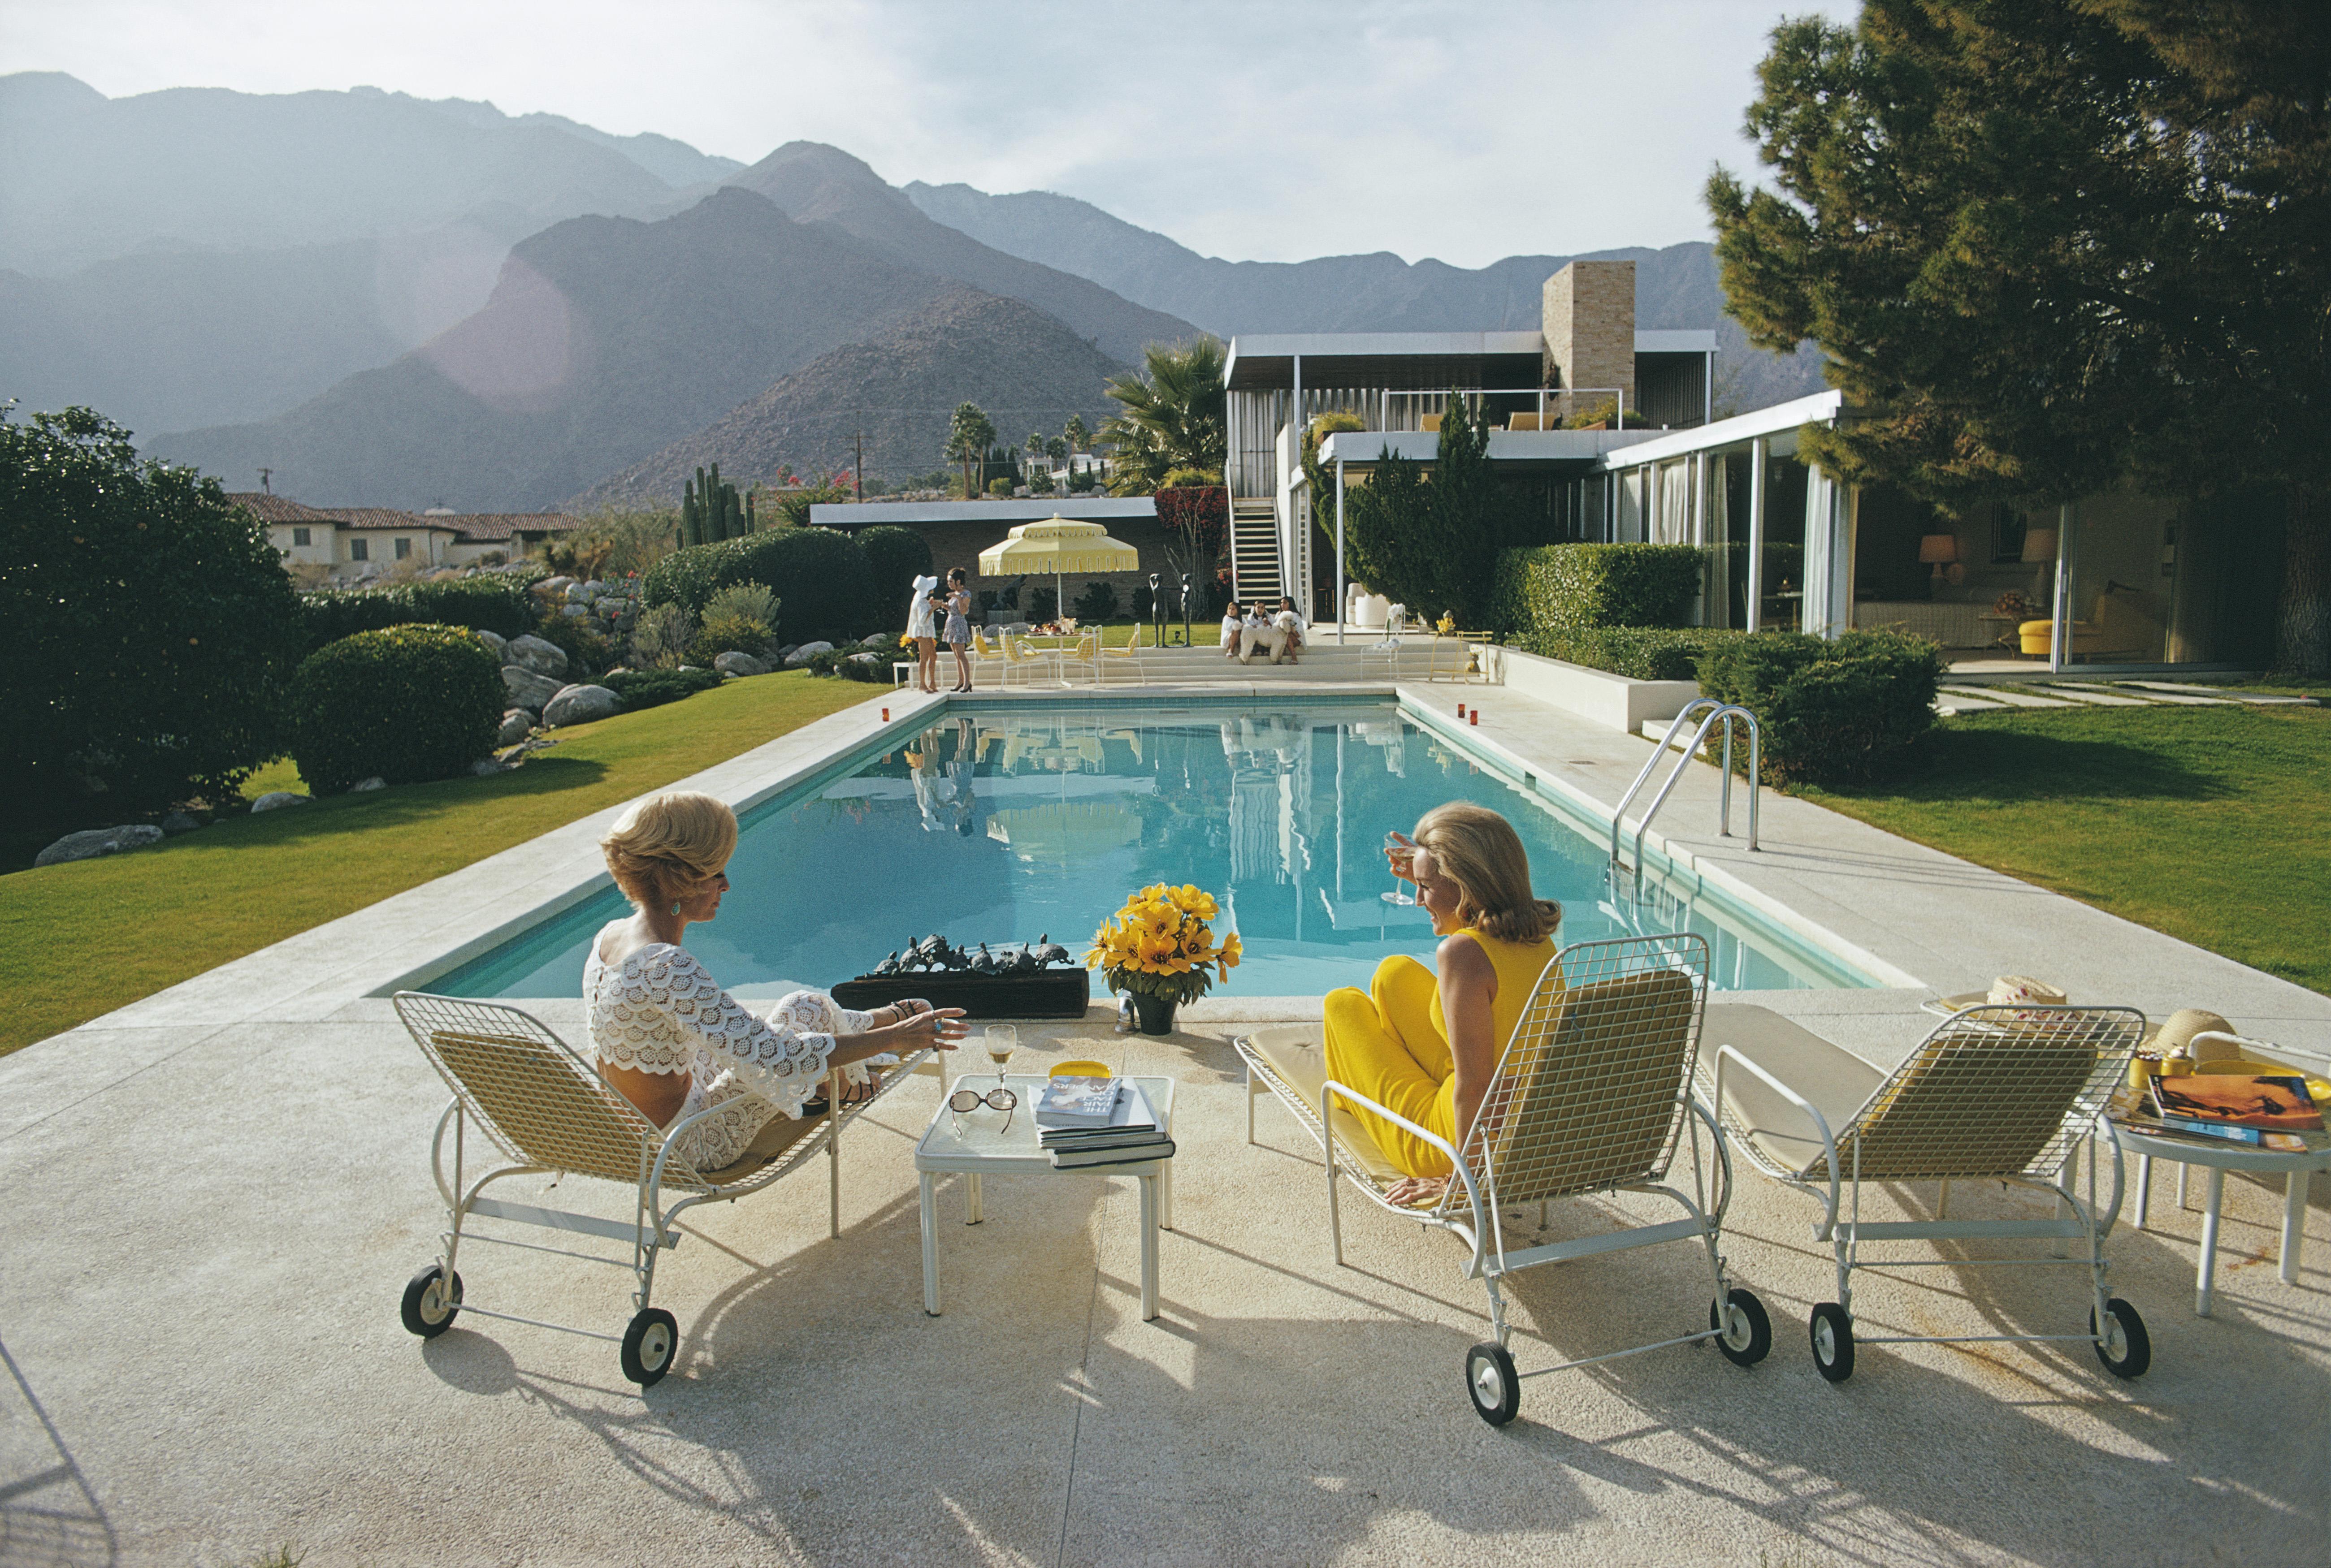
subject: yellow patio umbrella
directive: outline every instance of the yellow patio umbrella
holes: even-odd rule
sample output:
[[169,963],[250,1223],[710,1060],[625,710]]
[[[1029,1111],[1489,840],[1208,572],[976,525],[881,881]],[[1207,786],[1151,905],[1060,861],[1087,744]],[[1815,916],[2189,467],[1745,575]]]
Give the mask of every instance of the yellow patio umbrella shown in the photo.
[[977,563],[983,577],[1053,573],[1056,578],[1056,615],[1065,614],[1067,607],[1061,601],[1061,575],[1070,571],[1082,574],[1138,570],[1140,563],[1137,550],[1108,535],[1101,524],[1067,519],[1056,513],[1051,519],[1013,527],[1006,540],[980,553]]

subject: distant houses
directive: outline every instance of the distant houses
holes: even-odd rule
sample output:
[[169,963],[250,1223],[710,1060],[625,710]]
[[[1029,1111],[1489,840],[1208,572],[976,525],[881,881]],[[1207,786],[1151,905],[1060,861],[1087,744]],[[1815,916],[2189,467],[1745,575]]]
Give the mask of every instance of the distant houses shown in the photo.
[[237,492],[228,497],[261,521],[289,567],[315,566],[336,581],[356,581],[404,570],[495,564],[522,556],[543,543],[583,526],[583,520],[564,513],[464,514],[435,508],[421,513],[375,508],[323,508],[265,492]]

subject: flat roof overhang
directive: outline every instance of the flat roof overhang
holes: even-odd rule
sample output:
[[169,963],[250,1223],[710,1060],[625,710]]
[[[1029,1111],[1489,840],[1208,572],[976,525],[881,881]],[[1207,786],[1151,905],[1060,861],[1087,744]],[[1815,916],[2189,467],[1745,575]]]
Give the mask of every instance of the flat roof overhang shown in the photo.
[[[1520,379],[1500,385],[1531,388],[1538,385],[1546,339],[1537,329],[1498,332],[1248,334],[1232,337],[1227,350],[1223,385],[1229,390],[1279,390],[1292,387],[1294,358],[1302,357],[1306,386],[1397,386],[1415,375],[1418,360],[1507,361]],[[1635,335],[1636,354],[1710,354],[1717,348],[1713,330],[1639,330]]]
[[1038,498],[965,501],[918,501],[813,503],[809,510],[811,525],[845,529],[882,524],[898,525],[958,522],[1012,524],[1046,520],[1056,515],[1071,521],[1104,522],[1119,519],[1155,518],[1155,498],[1114,498],[1071,494]]
[[[1487,455],[1493,462],[1515,462],[1596,464],[1614,451],[1660,439],[1666,432],[1563,430],[1548,432],[1490,432]],[[1388,445],[1395,455],[1411,461],[1429,462],[1436,459],[1440,434],[1432,432],[1340,432],[1330,434],[1321,446],[1323,462],[1375,463]]]

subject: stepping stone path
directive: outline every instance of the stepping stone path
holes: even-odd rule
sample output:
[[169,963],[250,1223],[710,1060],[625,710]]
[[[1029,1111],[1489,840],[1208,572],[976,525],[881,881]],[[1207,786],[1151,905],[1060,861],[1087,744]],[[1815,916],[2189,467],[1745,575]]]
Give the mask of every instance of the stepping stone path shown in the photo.
[[2206,700],[2226,700],[2256,705],[2321,706],[2316,698],[2253,693],[2222,688],[2193,686],[2175,683],[2147,681],[2130,681],[2127,685],[2143,689],[2150,694],[2157,694],[2157,699],[2170,700],[2173,694],[2186,694]]
[[1946,692],[1937,697],[1935,708],[1938,714],[1946,717],[1965,713],[2004,710],[2004,704],[1958,693]]
[[2108,707],[2126,706],[2145,707],[2153,705],[2145,698],[2117,694],[2107,687],[2062,682],[2048,682],[2045,689],[2078,702]]
[[1942,688],[1940,695],[1955,703],[1968,702],[2020,708],[2068,708],[2075,705],[2064,698],[2050,698],[2009,691],[1996,688],[1970,689],[1957,688]]

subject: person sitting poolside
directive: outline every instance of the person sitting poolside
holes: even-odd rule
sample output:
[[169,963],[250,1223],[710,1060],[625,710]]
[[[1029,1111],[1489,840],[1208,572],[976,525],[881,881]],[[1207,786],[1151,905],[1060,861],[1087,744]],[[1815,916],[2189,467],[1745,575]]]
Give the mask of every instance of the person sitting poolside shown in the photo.
[[[1394,876],[1413,882],[1439,943],[1436,973],[1403,954],[1388,957],[1377,965],[1369,992],[1340,987],[1324,999],[1324,1043],[1327,1076],[1462,1149],[1498,1062],[1555,950],[1561,908],[1532,893],[1527,852],[1511,825],[1498,813],[1471,803],[1452,802],[1425,813],[1403,846],[1386,850]],[[1349,1106],[1388,1160],[1407,1176],[1385,1193],[1396,1204],[1437,1202],[1453,1168],[1441,1150],[1377,1114]]]
[[708,794],[675,792],[647,797],[624,813],[601,845],[610,873],[634,906],[632,917],[605,926],[592,940],[582,982],[589,1037],[603,1077],[660,1128],[710,1109],[680,1137],[675,1152],[699,1173],[721,1169],[741,1158],[761,1126],[779,1114],[801,1117],[833,1068],[897,1060],[890,1054],[926,1049],[951,1050],[966,1035],[961,1009],[937,1009],[917,998],[864,1013],[842,1007],[824,993],[799,990],[778,999],[764,1020],[730,996],[680,945],[689,924],[713,919],[729,884],[724,870],[738,837],[735,815],[724,803]]
[[1239,602],[1232,600],[1227,604],[1221,628],[1221,644],[1226,658],[1236,658],[1241,655],[1242,634],[1244,623]]
[[1279,612],[1273,618],[1273,623],[1282,633],[1281,651],[1287,662],[1298,662],[1299,653],[1305,646],[1306,624],[1291,596],[1281,596]]

